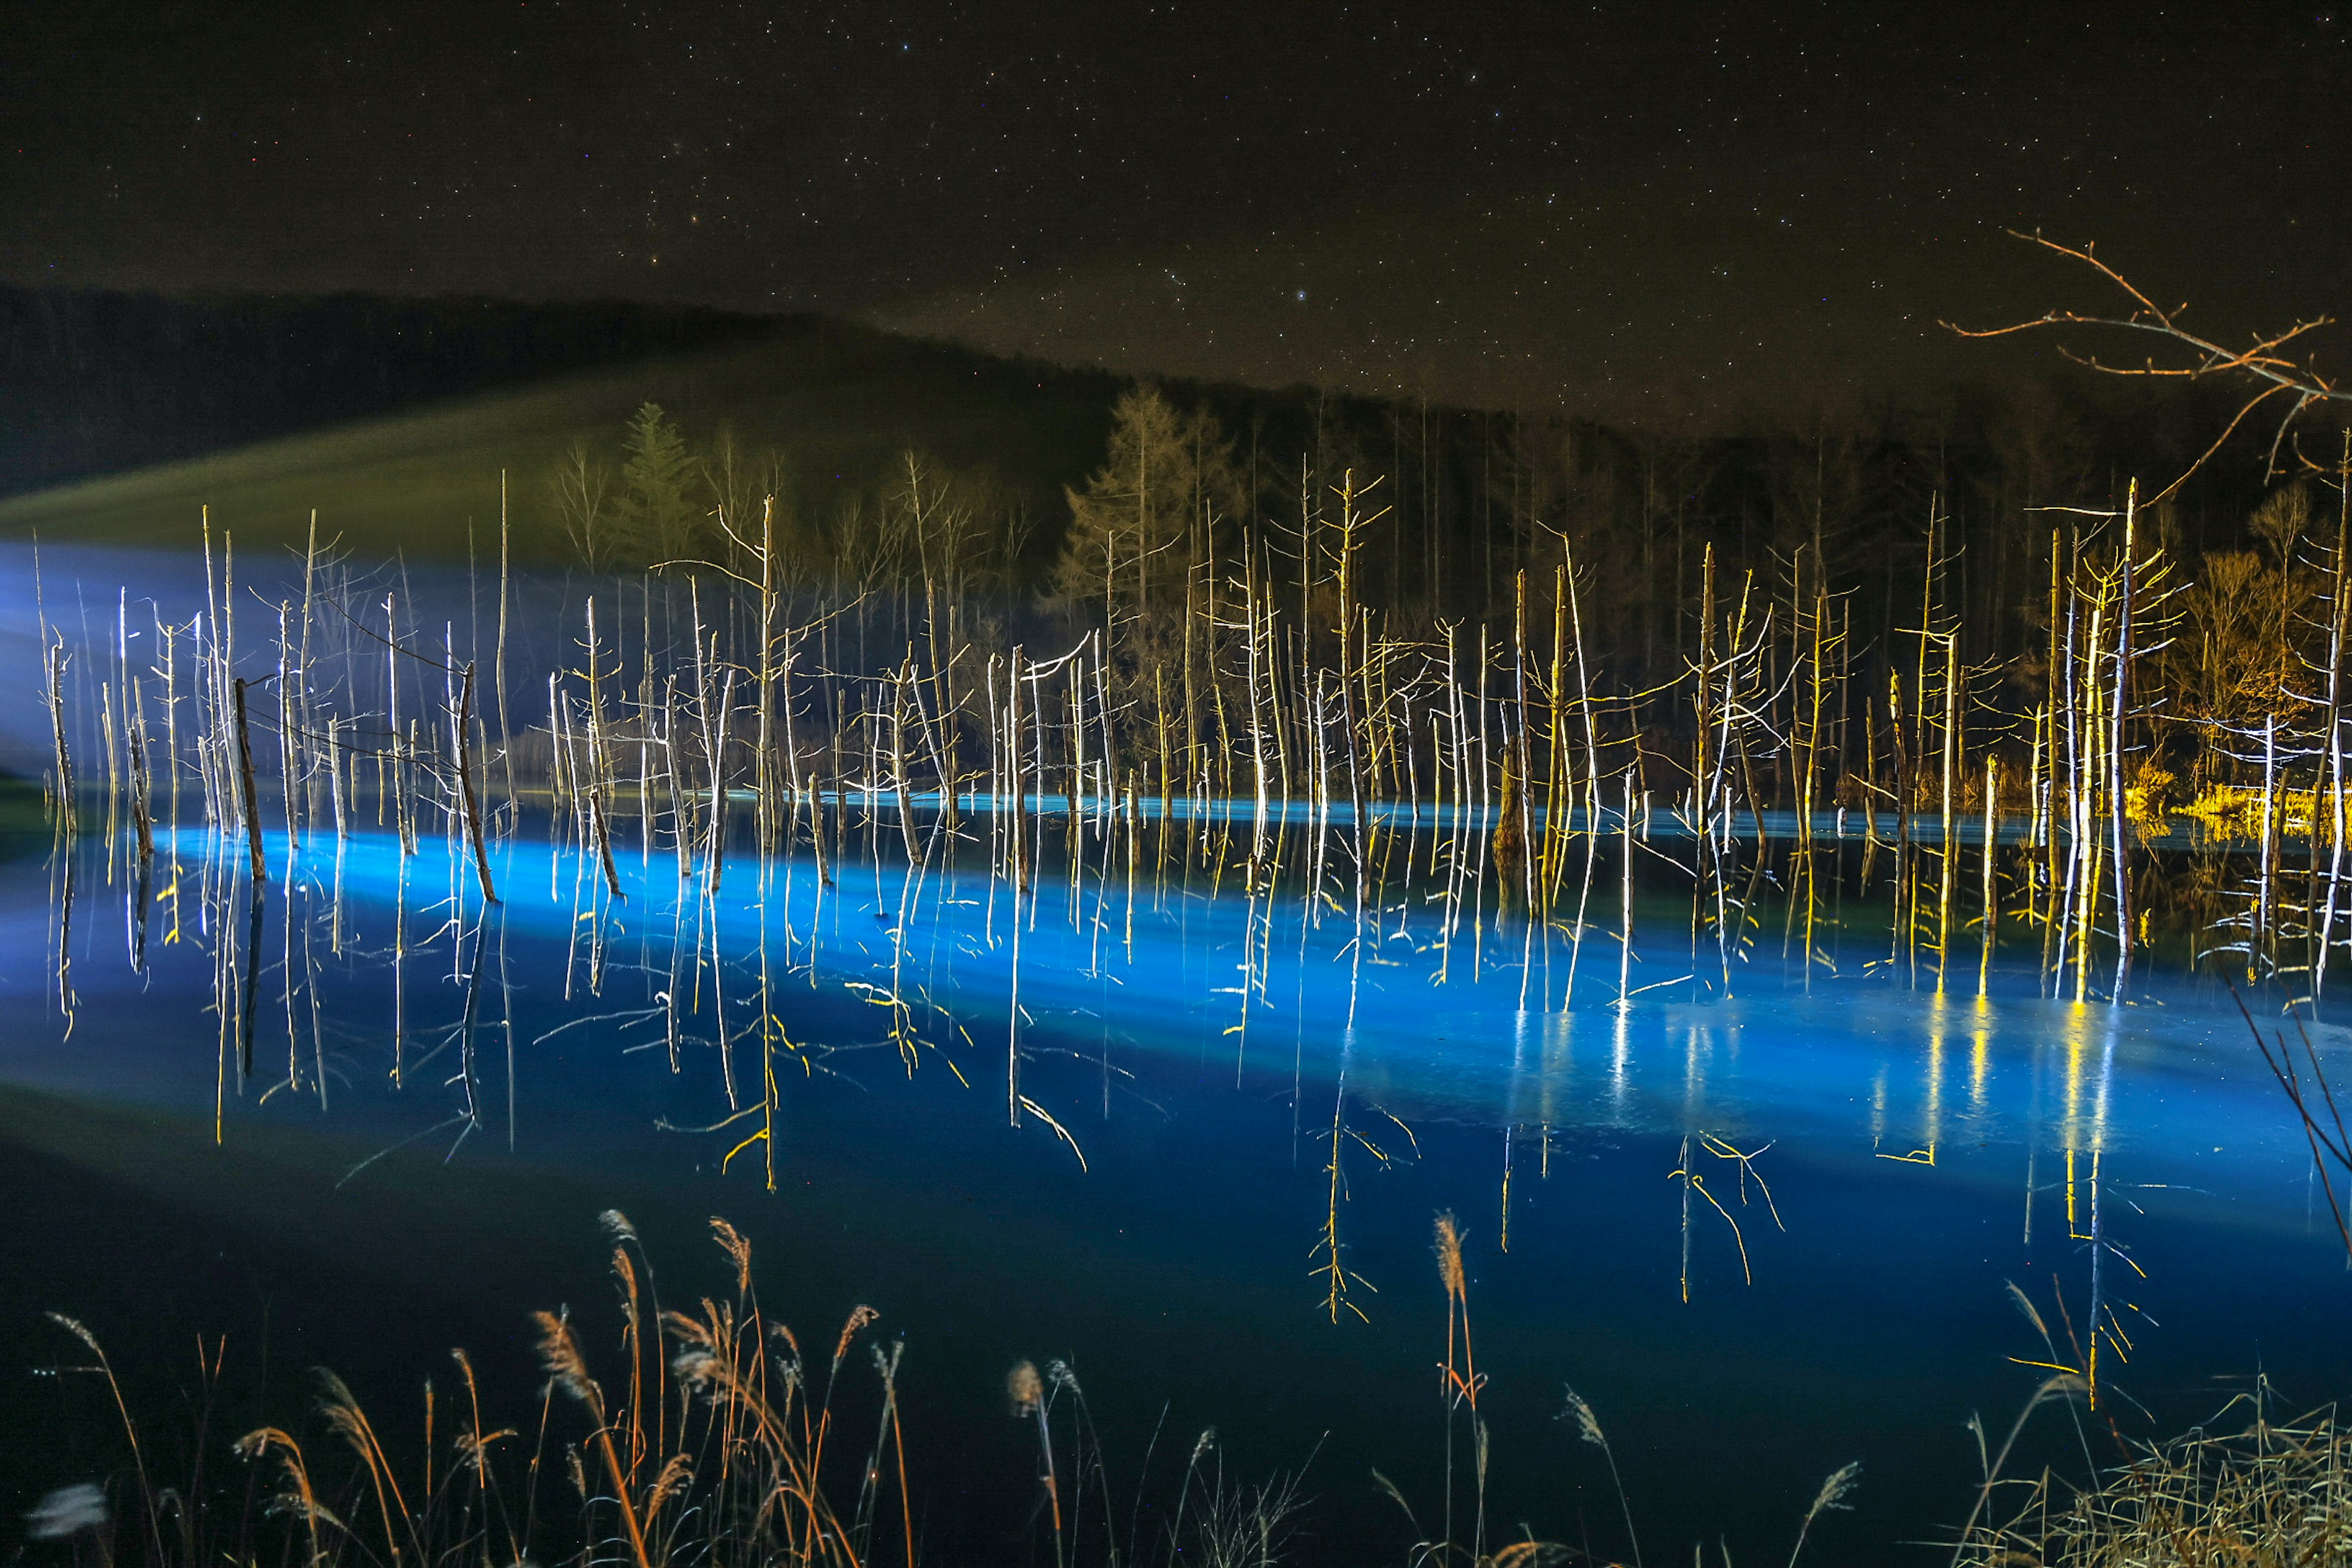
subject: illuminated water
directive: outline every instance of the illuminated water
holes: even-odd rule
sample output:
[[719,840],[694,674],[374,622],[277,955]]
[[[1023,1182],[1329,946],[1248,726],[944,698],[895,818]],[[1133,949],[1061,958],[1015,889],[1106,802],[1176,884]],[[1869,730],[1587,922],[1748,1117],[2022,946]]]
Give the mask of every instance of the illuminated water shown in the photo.
[[[2099,1312],[2101,1408],[2078,1426],[2054,1405],[2029,1431],[2027,1465],[2113,1456],[2103,1429],[2171,1432],[2266,1375],[2286,1405],[2343,1391],[2352,1283],[2300,1131],[2226,995],[2151,973],[2127,1006],[2042,999],[2031,967],[1910,981],[1861,917],[1808,969],[1769,919],[1729,982],[1693,959],[1686,893],[1645,892],[1622,981],[1612,908],[1582,948],[1474,902],[1450,921],[1438,880],[1391,879],[1362,915],[1171,837],[1090,828],[1076,868],[1057,833],[1027,894],[991,873],[987,822],[908,875],[896,823],[855,812],[828,887],[812,863],[730,858],[715,896],[625,831],[616,901],[591,861],[527,836],[493,848],[499,904],[485,913],[468,864],[431,837],[409,858],[385,833],[271,844],[257,923],[233,857],[192,831],[163,847],[140,942],[136,878],[86,840],[75,879],[68,1029],[54,965],[59,870],[33,854],[0,868],[0,1174],[12,1199],[0,1341],[21,1412],[4,1458],[8,1509],[108,1462],[85,1385],[16,1377],[67,1352],[36,1310],[72,1310],[155,1392],[192,1379],[194,1335],[226,1332],[239,1412],[299,1404],[303,1366],[335,1365],[395,1429],[453,1343],[469,1346],[519,1421],[533,1405],[523,1313],[563,1300],[610,1345],[599,1211],[628,1212],[681,1297],[725,1284],[704,1220],[723,1214],[753,1237],[768,1303],[818,1342],[859,1301],[907,1341],[907,1415],[933,1560],[1031,1560],[1034,1439],[1004,1415],[1003,1374],[1018,1359],[1066,1358],[1087,1394],[1122,1500],[1150,1455],[1162,1482],[1211,1424],[1242,1474],[1310,1465],[1307,1556],[1401,1555],[1416,1537],[1370,1473],[1390,1476],[1429,1521],[1443,1509],[1444,1303],[1429,1243],[1440,1210],[1462,1220],[1498,1529],[1626,1551],[1605,1464],[1559,1415],[1572,1384],[1608,1428],[1650,1556],[1723,1537],[1735,1561],[1776,1560],[1824,1474],[1861,1458],[1856,1510],[1815,1530],[1823,1559],[1869,1562],[1956,1526],[1979,1479],[1970,1412],[2001,1432],[2052,1360],[2075,1363]],[[2011,1301],[2011,1283],[2050,1321],[2055,1355]],[[1335,1147],[1343,1300],[1330,1292]]]

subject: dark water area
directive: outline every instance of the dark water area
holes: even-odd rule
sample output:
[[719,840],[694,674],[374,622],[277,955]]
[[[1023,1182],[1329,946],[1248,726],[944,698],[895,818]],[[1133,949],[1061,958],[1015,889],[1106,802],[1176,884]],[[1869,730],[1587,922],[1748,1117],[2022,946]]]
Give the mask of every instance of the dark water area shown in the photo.
[[[107,1344],[160,1451],[184,1441],[199,1346],[224,1335],[221,1428],[310,1423],[309,1367],[333,1367],[393,1439],[421,1436],[424,1379],[451,1388],[450,1347],[468,1349],[499,1424],[530,1428],[541,1386],[527,1313],[568,1303],[592,1361],[619,1355],[603,1210],[628,1215],[673,1306],[733,1289],[708,1222],[721,1215],[750,1237],[761,1301],[820,1349],[861,1302],[907,1350],[899,1384],[919,1531],[930,1562],[1049,1562],[1034,1427],[1007,1413],[1007,1369],[1066,1362],[1097,1430],[1119,1526],[1152,1537],[1204,1427],[1237,1479],[1305,1468],[1299,1561],[1402,1557],[1445,1516],[1447,1308],[1431,1238],[1437,1215],[1457,1216],[1489,1458],[1489,1539],[1537,1536],[1630,1556],[1608,1461],[1563,1415],[1571,1385],[1605,1427],[1645,1553],[1667,1561],[1696,1541],[1777,1562],[1825,1475],[1861,1460],[1852,1511],[1824,1516],[1805,1548],[1823,1562],[1924,1561],[1967,1517],[1981,1476],[1972,1412],[1999,1440],[2054,1361],[2079,1367],[2098,1323],[2097,1408],[2051,1403],[2029,1422],[2011,1471],[2112,1464],[2117,1438],[2177,1432],[2264,1380],[2282,1412],[2343,1391],[2352,1283],[2302,1134],[2226,991],[2146,965],[2123,1005],[2045,998],[2034,963],[1956,963],[1947,983],[1887,961],[1885,912],[1855,901],[1808,960],[1769,919],[1735,968],[1695,962],[1687,887],[1643,886],[1628,954],[1612,929],[1533,928],[1486,900],[1449,899],[1433,844],[1402,839],[1437,878],[1390,877],[1360,912],[1254,869],[1185,826],[1048,827],[1027,889],[997,873],[985,816],[947,834],[929,817],[911,871],[891,814],[845,800],[833,855],[728,858],[717,888],[624,824],[611,895],[594,856],[527,831],[489,847],[499,904],[486,907],[455,839],[271,836],[257,918],[239,846],[187,828],[162,842],[144,899],[120,840],[16,856],[0,871],[0,1183],[14,1209],[0,1273],[0,1512],[124,1463],[101,1387],[38,1370],[87,1359],[41,1312],[70,1312]],[[861,1349],[841,1374],[845,1429],[870,1442],[879,1389]],[[1455,1424],[1454,1532],[1466,1537],[1471,1459]],[[2320,1021],[2310,1037],[2344,1082],[2345,1035]]]

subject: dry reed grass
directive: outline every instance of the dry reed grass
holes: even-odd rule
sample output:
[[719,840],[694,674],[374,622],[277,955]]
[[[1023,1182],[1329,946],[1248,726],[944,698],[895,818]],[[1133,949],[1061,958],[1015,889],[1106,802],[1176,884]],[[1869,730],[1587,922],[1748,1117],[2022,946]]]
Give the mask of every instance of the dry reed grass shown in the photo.
[[[733,1294],[665,1310],[651,1258],[625,1215],[601,1215],[619,1310],[617,1346],[587,1341],[568,1309],[532,1314],[542,1384],[530,1418],[491,1429],[470,1358],[456,1350],[457,1399],[425,1383],[422,1454],[386,1433],[341,1378],[320,1369],[310,1421],[257,1427],[226,1447],[243,1470],[205,1470],[206,1428],[225,1346],[207,1345],[195,1469],[177,1486],[165,1482],[98,1335],[74,1319],[52,1317],[89,1354],[88,1363],[51,1369],[98,1380],[129,1449],[127,1475],[56,1489],[26,1520],[30,1540],[65,1543],[79,1568],[913,1568],[923,1552],[899,1411],[903,1341],[880,1342],[872,1307],[853,1309],[827,1356],[812,1362],[789,1327],[764,1315],[752,1281],[751,1242],[722,1218],[710,1221]],[[1270,1568],[1289,1557],[1306,1504],[1296,1472],[1248,1486],[1228,1478],[1213,1430],[1203,1433],[1159,1524],[1146,1530],[1149,1454],[1129,1510],[1115,1502],[1100,1440],[1074,1371],[1060,1360],[1016,1363],[1004,1384],[1012,1415],[1034,1426],[1040,1499],[1030,1522],[1065,1568],[1208,1563],[1218,1568]],[[876,1375],[870,1416],[857,1415],[843,1373],[865,1343]]]
[[[607,1388],[567,1312],[535,1313],[544,1384],[535,1423],[488,1430],[470,1360],[453,1352],[462,1393],[437,1437],[434,1387],[426,1384],[424,1453],[396,1456],[356,1394],[321,1370],[312,1436],[265,1425],[230,1446],[248,1466],[242,1483],[196,1470],[182,1486],[164,1483],[100,1341],[78,1321],[52,1317],[92,1358],[74,1372],[100,1381],[130,1449],[127,1477],[55,1490],[27,1520],[31,1540],[65,1542],[79,1565],[189,1568],[276,1562],[289,1568],[483,1568],[535,1563],[562,1568],[857,1568],[921,1556],[897,1401],[902,1343],[869,1343],[880,1395],[863,1451],[845,1455],[835,1396],[844,1365],[877,1321],[870,1307],[853,1310],[817,1376],[789,1327],[765,1317],[751,1283],[751,1242],[721,1220],[712,1229],[738,1290],[684,1312],[661,1309],[651,1260],[625,1216],[608,1213],[626,1373]],[[2142,1446],[2131,1461],[2083,1488],[2055,1475],[2000,1479],[2005,1444],[1950,1559],[1954,1568],[2285,1568],[2352,1563],[2352,1437],[2331,1405],[2281,1425],[2255,1400],[2244,1429]],[[1305,1502],[1297,1472],[1249,1487],[1228,1479],[1213,1428],[1200,1435],[1159,1539],[1119,1538],[1100,1445],[1068,1366],[1020,1362],[1005,1380],[1011,1415],[1037,1425],[1041,1527],[1050,1520],[1055,1562],[1271,1568],[1299,1554]],[[1468,1276],[1459,1227],[1446,1215],[1433,1226],[1437,1269],[1452,1319],[1443,1392],[1449,1428],[1466,1418],[1473,1458],[1466,1540],[1457,1538],[1451,1479],[1444,1524],[1424,1531],[1401,1491],[1376,1471],[1372,1479],[1413,1525],[1410,1568],[1528,1568],[1598,1559],[1553,1541],[1486,1539],[1489,1436],[1475,1408],[1486,1380],[1469,1364]],[[1634,1565],[1643,1560],[1612,1449],[1591,1405],[1570,1389],[1561,1418],[1607,1459]],[[1825,1479],[1799,1522],[1789,1561],[1794,1568],[1827,1516],[1846,1507],[1861,1467],[1848,1464]],[[2080,1392],[2080,1380],[2064,1373],[2048,1382],[2024,1412]],[[208,1422],[222,1351],[207,1348],[202,1409]],[[669,1352],[645,1331],[658,1323]]]
[[[123,1391],[94,1333],[72,1319],[53,1319],[96,1359],[76,1369],[104,1382],[131,1451],[132,1475],[99,1510],[61,1503],[42,1517],[46,1530],[70,1517],[77,1561],[182,1568],[278,1561],[302,1568],[491,1568],[494,1563],[677,1568],[849,1568],[918,1557],[896,1394],[900,1345],[873,1346],[879,1397],[866,1453],[826,1455],[842,1418],[834,1403],[844,1363],[877,1318],[862,1305],[849,1315],[830,1362],[814,1379],[788,1327],[765,1318],[751,1282],[751,1244],[721,1220],[712,1229],[738,1287],[730,1300],[700,1299],[694,1311],[662,1310],[649,1258],[624,1215],[605,1215],[621,1307],[624,1375],[607,1389],[566,1311],[535,1313],[538,1355],[547,1376],[533,1429],[487,1429],[471,1362],[453,1351],[464,1396],[461,1421],[436,1427],[434,1385],[425,1384],[424,1454],[396,1457],[356,1394],[337,1376],[321,1369],[313,1436],[265,1425],[231,1446],[249,1468],[242,1488],[195,1473],[184,1487],[157,1479]],[[208,1394],[219,1369],[217,1353],[207,1364]]]
[[2013,1491],[2008,1521],[1969,1531],[1952,1558],[1956,1568],[2288,1568],[2352,1563],[2352,1437],[2331,1405],[2280,1426],[2259,1415],[2242,1431],[2219,1435],[2200,1430],[2167,1443],[2147,1445],[2131,1462],[2104,1476],[2094,1489],[2076,1489],[2047,1473]]

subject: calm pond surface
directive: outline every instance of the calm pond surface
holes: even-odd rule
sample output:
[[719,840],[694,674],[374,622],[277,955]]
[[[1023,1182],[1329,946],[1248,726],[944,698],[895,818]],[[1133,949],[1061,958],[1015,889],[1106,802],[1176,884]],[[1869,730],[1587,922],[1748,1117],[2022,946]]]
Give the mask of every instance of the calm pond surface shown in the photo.
[[[1436,1215],[1458,1216],[1490,1455],[1491,1530],[1631,1553],[1606,1458],[1561,1416],[1572,1385],[1606,1429],[1643,1550],[1660,1561],[1718,1539],[1735,1561],[1780,1561],[1823,1476],[1861,1460],[1853,1509],[1816,1524],[1807,1549],[1828,1562],[1928,1561],[1969,1512],[1981,1473],[1971,1413],[1999,1438],[2047,1373],[2097,1351],[2097,1409],[2049,1404],[2030,1423],[2012,1469],[2111,1463],[2115,1437],[2178,1431],[2266,1378],[2283,1409],[2347,1388],[2352,1281],[2301,1131],[2226,992],[2144,965],[2125,1005],[2045,998],[2036,963],[1956,962],[1949,983],[1887,960],[1885,914],[1786,954],[1773,915],[1730,972],[1693,960],[1688,893],[1644,879],[1630,955],[1597,916],[1583,944],[1412,877],[1391,874],[1360,911],[1263,871],[1218,835],[1180,823],[1046,825],[1028,889],[995,873],[986,815],[924,838],[912,872],[894,815],[849,797],[828,860],[730,856],[717,887],[621,823],[612,874],[541,824],[488,847],[499,903],[485,907],[461,841],[427,835],[410,856],[388,829],[265,839],[269,879],[254,898],[240,843],[165,829],[144,886],[122,842],[93,831],[62,857],[42,837],[0,869],[0,1173],[12,1204],[0,1307],[10,1406],[0,1502],[12,1511],[112,1463],[110,1417],[87,1383],[31,1375],[73,1351],[38,1312],[79,1316],[169,1426],[194,1376],[196,1335],[226,1335],[230,1415],[299,1419],[308,1366],[334,1366],[394,1434],[417,1423],[422,1382],[467,1346],[505,1424],[533,1419],[539,1382],[525,1313],[568,1302],[593,1354],[616,1343],[601,1211],[626,1213],[677,1299],[728,1289],[709,1215],[744,1230],[766,1305],[817,1344],[860,1302],[908,1346],[900,1382],[920,1529],[931,1561],[1042,1561],[1034,1431],[1006,1414],[1007,1368],[1064,1360],[1083,1388],[1120,1507],[1147,1474],[1164,1489],[1210,1426],[1234,1475],[1305,1469],[1302,1558],[1402,1558],[1417,1536],[1374,1468],[1431,1524],[1445,1508],[1447,1302],[1431,1242]],[[2321,1059],[2344,1063],[2341,1031],[2315,1025]]]

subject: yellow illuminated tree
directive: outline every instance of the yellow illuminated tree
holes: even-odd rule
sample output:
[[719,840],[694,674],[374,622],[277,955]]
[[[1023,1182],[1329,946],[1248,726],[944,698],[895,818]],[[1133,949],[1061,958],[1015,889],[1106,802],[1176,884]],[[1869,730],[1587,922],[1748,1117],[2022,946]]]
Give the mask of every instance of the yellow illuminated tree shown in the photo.
[[1189,572],[1215,551],[1217,531],[1242,506],[1244,488],[1230,442],[1214,416],[1204,409],[1187,416],[1169,403],[1157,387],[1142,384],[1118,399],[1106,465],[1080,489],[1066,490],[1073,519],[1055,575],[1055,589],[1069,598],[1103,604],[1107,615],[1182,603]]

